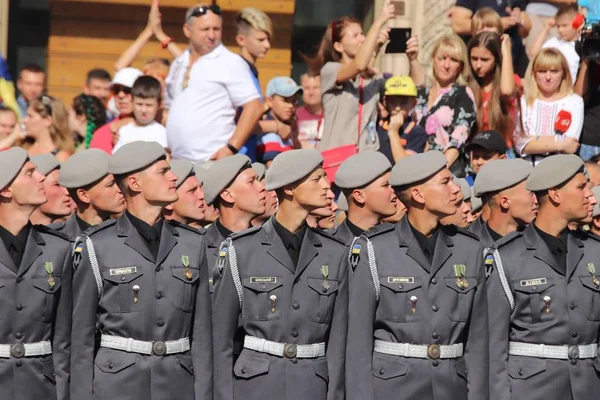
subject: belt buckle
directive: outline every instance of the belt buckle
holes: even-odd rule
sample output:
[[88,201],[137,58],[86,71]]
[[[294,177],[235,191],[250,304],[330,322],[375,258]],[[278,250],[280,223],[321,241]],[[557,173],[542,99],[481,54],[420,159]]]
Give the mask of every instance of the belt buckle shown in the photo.
[[568,349],[568,356],[570,360],[578,360],[580,355],[579,346],[575,345],[570,345]]
[[293,344],[286,344],[284,347],[284,357],[289,358],[287,359],[292,359],[297,357],[297,345]]
[[161,341],[158,341],[153,343],[152,349],[152,353],[157,356],[163,356],[165,355],[167,351],[167,347],[165,342]]
[[25,348],[23,344],[21,343],[16,343],[18,344],[13,344],[10,349],[10,353],[12,357],[17,359],[21,358],[25,356]]
[[436,344],[430,344],[432,345],[428,345],[427,352],[427,354],[429,359],[436,360],[440,358],[441,354],[440,345]]

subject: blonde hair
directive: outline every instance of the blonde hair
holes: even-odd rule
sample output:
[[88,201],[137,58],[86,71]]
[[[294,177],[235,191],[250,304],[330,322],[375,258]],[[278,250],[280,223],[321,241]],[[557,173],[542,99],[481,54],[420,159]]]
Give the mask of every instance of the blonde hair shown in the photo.
[[500,15],[496,11],[491,8],[487,7],[483,7],[476,12],[473,16],[471,22],[471,33],[473,37],[477,31],[483,28],[495,28],[497,32],[500,36],[503,33],[504,29]]
[[261,10],[253,7],[248,7],[241,10],[236,17],[236,22],[238,34],[247,35],[250,28],[267,33],[270,39],[273,37],[273,31],[272,22],[269,16]]
[[[467,86],[471,80],[470,66],[468,61],[467,50],[466,46],[462,39],[457,35],[452,33],[441,37],[434,47],[431,53],[431,59],[440,56],[447,56],[460,62],[461,66],[459,74],[456,81],[459,85]],[[428,74],[432,82],[437,80],[435,76],[433,65],[435,64],[432,61]]]
[[558,49],[552,48],[545,48],[538,53],[530,62],[525,75],[525,80],[524,89],[527,105],[532,106],[534,101],[540,97],[540,93],[535,76],[535,72],[546,69],[550,69],[554,68],[562,70],[562,80],[559,88],[559,92],[562,98],[572,94],[573,83],[567,61],[563,55]]
[[[63,151],[70,154],[74,154],[74,142],[70,132],[68,120],[68,112],[63,103],[58,99],[51,96],[43,95],[32,101],[29,106],[43,118],[49,117],[52,118],[52,124],[49,128],[49,132],[53,143],[59,151]],[[26,149],[30,148],[33,142],[30,138],[26,138],[18,145]]]

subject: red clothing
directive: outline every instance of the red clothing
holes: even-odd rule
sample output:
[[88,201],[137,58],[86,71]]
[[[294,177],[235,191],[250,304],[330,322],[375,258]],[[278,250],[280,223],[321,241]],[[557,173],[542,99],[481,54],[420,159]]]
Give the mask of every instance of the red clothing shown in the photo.
[[[489,129],[488,120],[487,104],[491,96],[491,92],[483,92],[482,90],[481,97],[482,95],[483,115],[483,120],[482,118],[483,125],[480,129],[480,131],[484,131]],[[511,97],[509,102],[508,113],[512,118],[513,121],[517,121],[517,103],[518,95],[514,95],[516,96]],[[522,83],[520,78],[515,73],[515,81],[517,85],[517,93],[522,93]],[[512,136],[512,131],[509,136],[505,136],[507,147],[512,148],[513,147]]]
[[110,129],[111,122],[115,122],[122,118],[119,115],[119,117],[99,128],[94,132],[90,145],[90,149],[91,148],[101,149],[111,155],[113,151],[113,134]]

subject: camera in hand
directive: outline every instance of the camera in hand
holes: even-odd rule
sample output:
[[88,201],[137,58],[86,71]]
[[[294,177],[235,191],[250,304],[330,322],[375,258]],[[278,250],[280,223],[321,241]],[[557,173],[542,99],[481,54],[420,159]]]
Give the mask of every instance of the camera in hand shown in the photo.
[[576,46],[575,48],[580,57],[592,60],[600,60],[600,21],[588,21],[579,13],[573,20],[572,25],[576,30],[583,26],[581,32],[580,39],[576,42]]

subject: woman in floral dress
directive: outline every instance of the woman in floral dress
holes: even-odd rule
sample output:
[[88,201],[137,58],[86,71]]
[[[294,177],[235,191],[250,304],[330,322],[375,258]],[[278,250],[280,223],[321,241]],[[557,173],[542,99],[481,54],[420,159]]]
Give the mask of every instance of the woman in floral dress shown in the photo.
[[432,70],[430,74],[430,86],[422,88],[418,91],[418,100],[414,113],[419,124],[423,126],[429,136],[428,143],[428,150],[437,150],[442,151],[448,160],[451,169],[454,175],[461,177],[465,177],[466,162],[463,148],[472,130],[476,128],[477,121],[475,99],[472,91],[467,85],[470,75],[466,46],[457,35],[451,34],[441,38],[434,48],[432,54]]

